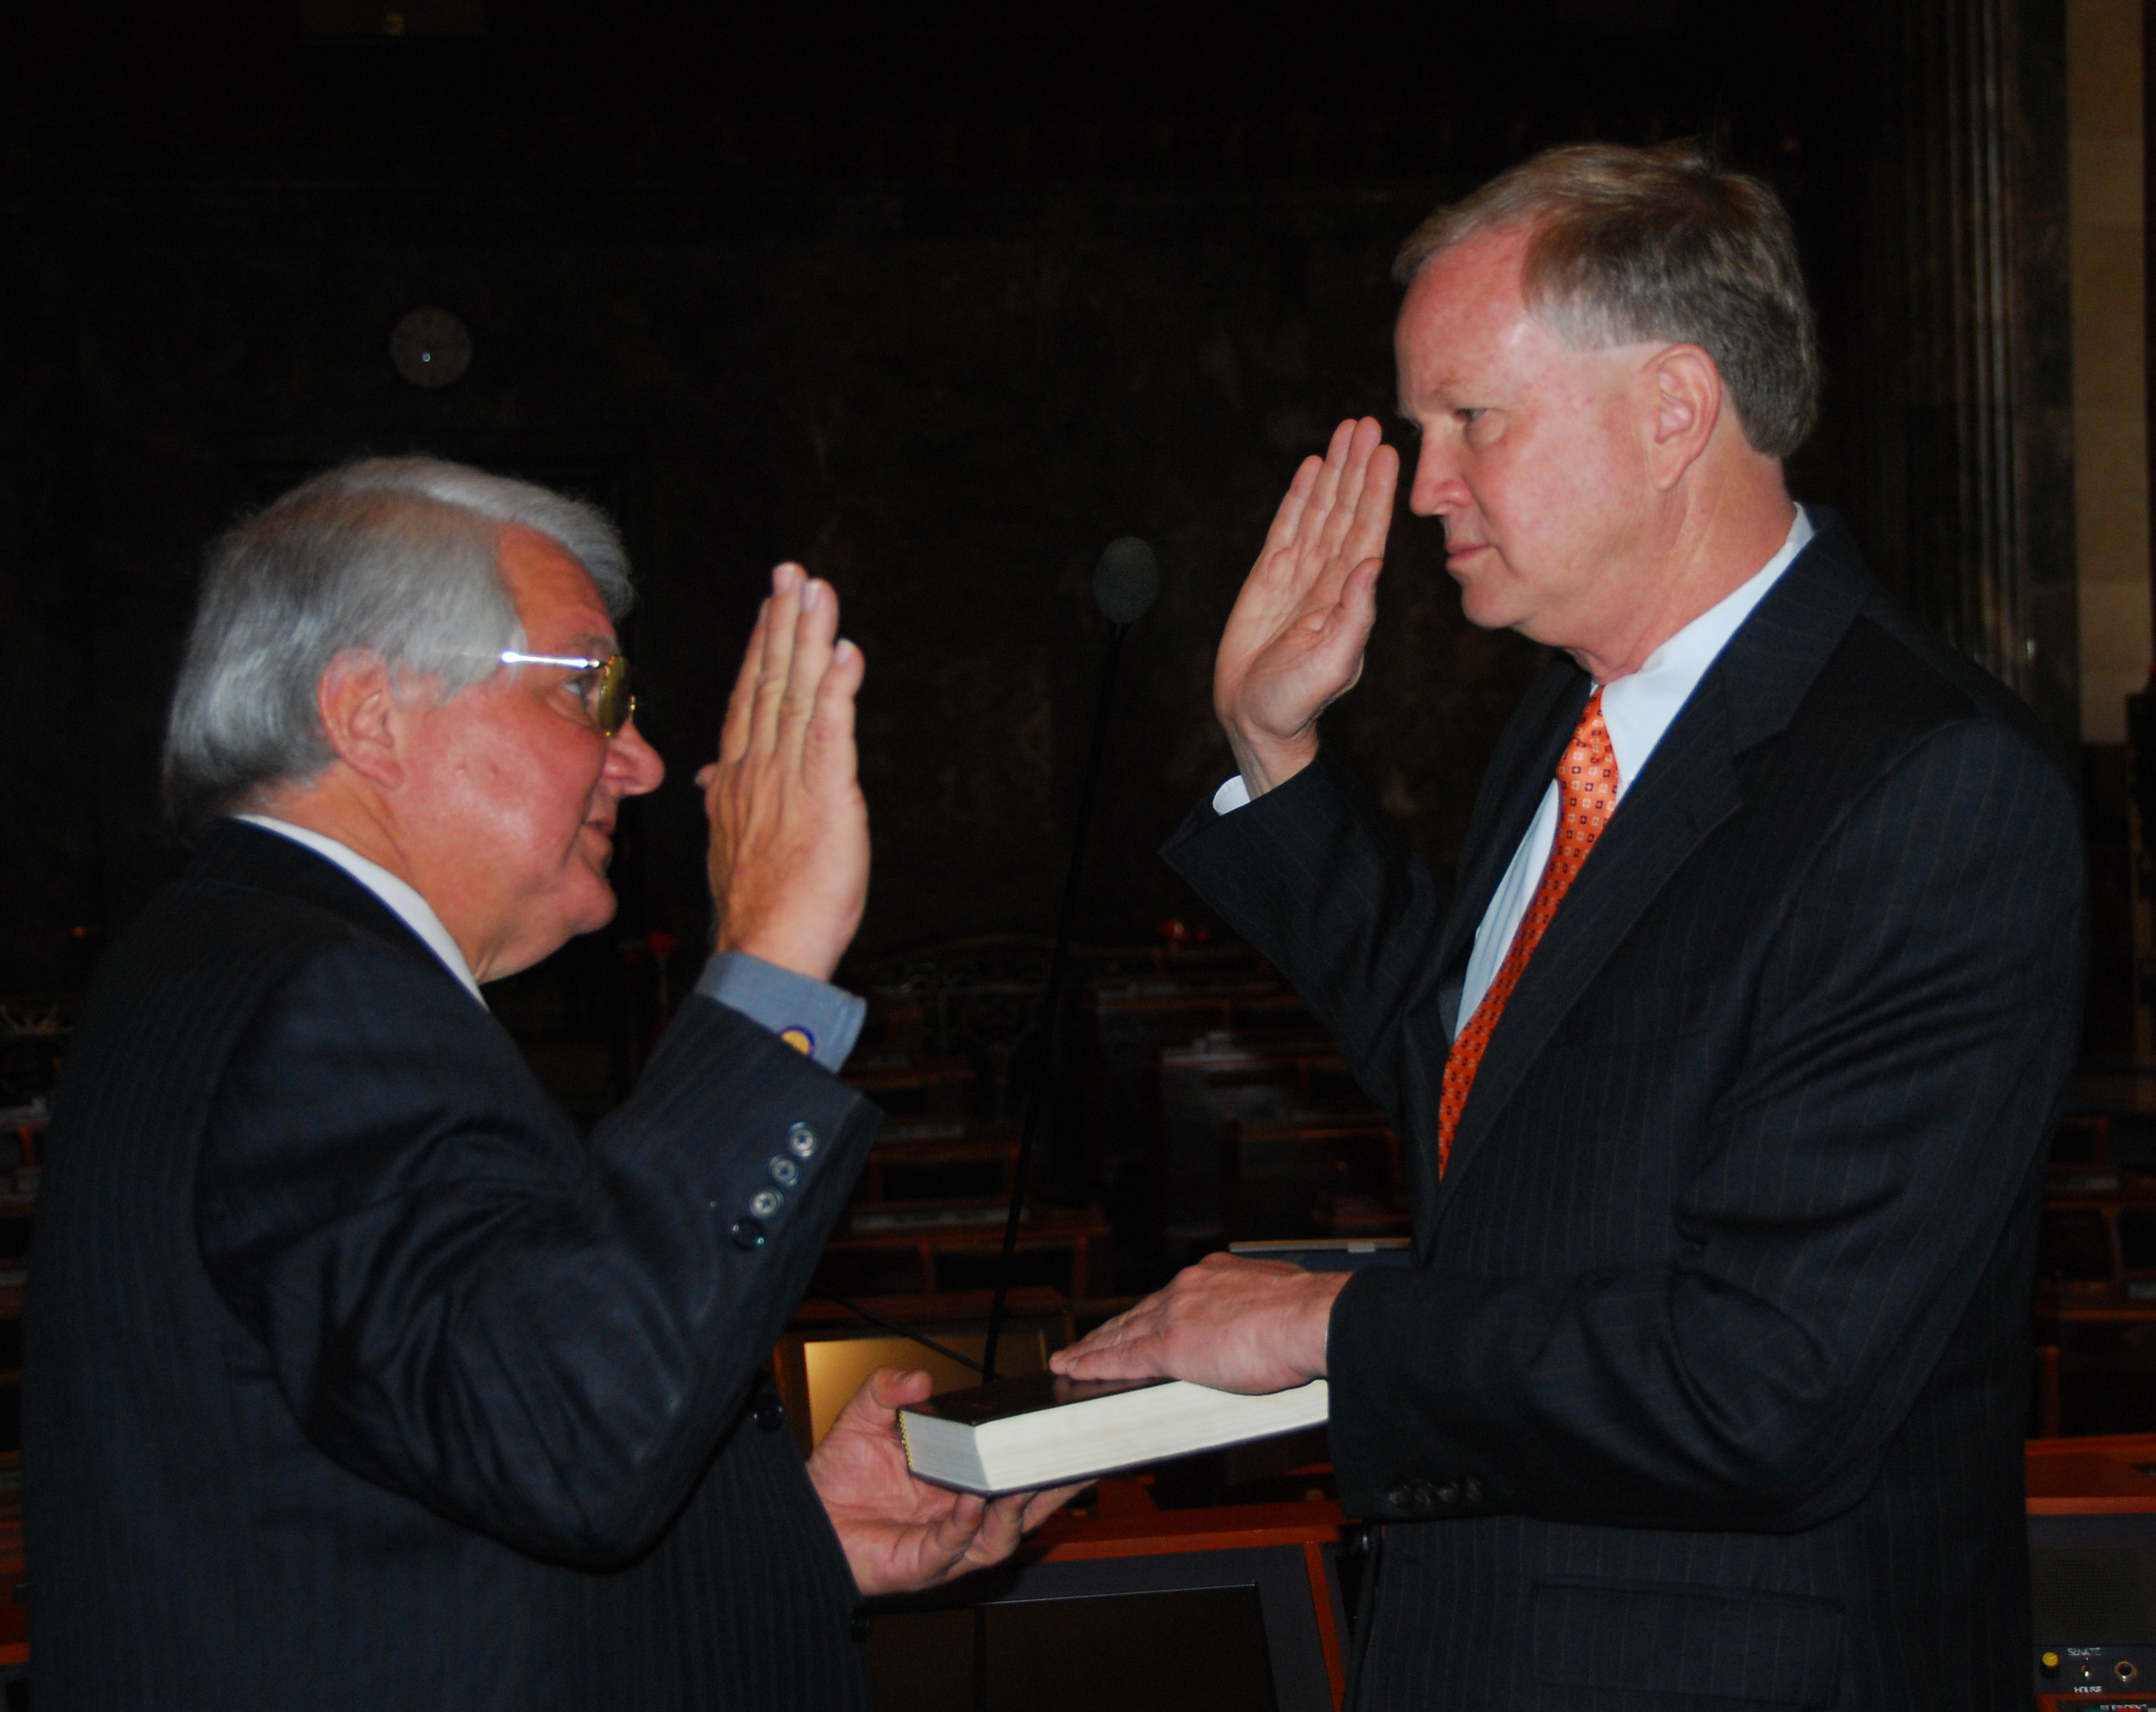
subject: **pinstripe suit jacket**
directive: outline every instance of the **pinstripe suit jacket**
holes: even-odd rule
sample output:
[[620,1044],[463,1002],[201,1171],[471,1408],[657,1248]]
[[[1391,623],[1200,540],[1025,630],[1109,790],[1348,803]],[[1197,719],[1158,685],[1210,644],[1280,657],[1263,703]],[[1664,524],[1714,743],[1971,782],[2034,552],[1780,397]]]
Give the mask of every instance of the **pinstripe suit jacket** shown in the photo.
[[[389,910],[331,864],[274,834],[228,823],[107,954],[89,999],[58,1104],[41,1202],[28,1321],[26,1477],[39,1709],[617,1709],[865,1705],[866,1660],[849,1633],[856,1595],[844,1557],[757,1370],[800,1294],[873,1134],[873,1108],[770,1034],[704,997],[686,1002],[633,1097],[586,1141],[538,1086],[506,1033]],[[740,1246],[732,1230],[798,1124],[817,1138],[761,1249]]]
[[1527,968],[1484,1057],[1442,1182],[1435,1176],[1436,1100],[1472,935],[1589,693],[1585,675],[1562,659],[1543,670],[1504,736],[1474,812],[1455,895],[1444,895],[1378,811],[1331,756],[1224,819],[1201,808],[1166,853],[1226,918],[1283,966],[1399,1125],[1410,1161],[1419,1266],[1358,1274],[1331,1320],[1332,1443],[1344,1503],[1387,1525],[1358,1686],[1363,1706],[1574,1709],[2026,1707],[2030,1675],[2020,1453],[2030,1356],[2027,1315],[2044,1140],[2077,1026],[2083,884],[2073,798],[2020,704],[1897,610],[1871,580],[1840,523],[1831,517],[1727,648],[1625,795]]

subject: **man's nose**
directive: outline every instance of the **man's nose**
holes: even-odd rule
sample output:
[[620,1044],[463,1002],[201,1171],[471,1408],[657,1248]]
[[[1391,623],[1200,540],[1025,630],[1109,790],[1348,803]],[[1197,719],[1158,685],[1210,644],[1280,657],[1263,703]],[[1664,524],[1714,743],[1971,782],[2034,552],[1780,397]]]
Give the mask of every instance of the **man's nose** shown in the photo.
[[607,777],[624,796],[644,795],[655,789],[664,777],[664,761],[641,736],[632,718],[610,740],[605,769]]
[[1467,500],[1466,490],[1459,475],[1456,460],[1450,448],[1435,435],[1425,435],[1419,454],[1409,500],[1410,512],[1419,516],[1437,515],[1462,509]]

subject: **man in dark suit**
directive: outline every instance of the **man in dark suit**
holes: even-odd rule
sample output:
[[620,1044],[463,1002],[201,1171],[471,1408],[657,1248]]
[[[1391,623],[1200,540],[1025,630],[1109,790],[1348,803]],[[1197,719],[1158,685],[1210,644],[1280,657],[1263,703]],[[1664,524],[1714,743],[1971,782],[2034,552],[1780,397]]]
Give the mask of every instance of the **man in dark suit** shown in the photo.
[[719,950],[628,1103],[583,1139],[480,1002],[478,983],[524,968],[613,914],[606,875],[619,802],[658,785],[662,764],[637,732],[613,628],[630,595],[619,543],[597,512],[529,485],[414,459],[360,463],[315,479],[234,533],[213,553],[167,736],[167,791],[201,848],[103,960],[66,1069],[42,1196],[26,1386],[29,1550],[37,1566],[36,1689],[40,1708],[831,1708],[868,1702],[860,1596],[926,1586],[1007,1554],[1029,1520],[1026,1499],[983,1504],[912,1482],[894,1430],[895,1407],[927,1394],[927,1375],[877,1374],[804,1467],[761,1364],[798,1298],[875,1132],[874,1109],[835,1079],[862,1007],[827,982],[861,915],[869,851],[851,732],[861,655],[837,637],[835,596],[791,565],[776,572],[705,784]]
[[1329,1376],[1332,1446],[1343,1504],[1383,1525],[1380,1566],[1359,1625],[1361,1706],[2022,1706],[2030,1681],[2020,1455],[2030,1353],[2026,1320],[2045,1140],[2077,1023],[2082,873],[2072,798],[2025,709],[1892,603],[1832,516],[1791,505],[1780,464],[1810,426],[1816,391],[1811,328],[1786,218],[1768,192],[1692,152],[1590,146],[1538,157],[1428,223],[1404,251],[1397,346],[1401,406],[1422,434],[1410,509],[1440,517],[1467,617],[1553,648],[1498,746],[1448,894],[1316,735],[1317,716],[1359,673],[1398,465],[1366,420],[1298,474],[1220,644],[1214,700],[1242,771],[1166,853],[1226,919],[1285,968],[1398,1125],[1410,1169],[1416,1266],[1327,1276],[1212,1258],[1062,1358],[1066,1372],[1172,1374],[1250,1391]]

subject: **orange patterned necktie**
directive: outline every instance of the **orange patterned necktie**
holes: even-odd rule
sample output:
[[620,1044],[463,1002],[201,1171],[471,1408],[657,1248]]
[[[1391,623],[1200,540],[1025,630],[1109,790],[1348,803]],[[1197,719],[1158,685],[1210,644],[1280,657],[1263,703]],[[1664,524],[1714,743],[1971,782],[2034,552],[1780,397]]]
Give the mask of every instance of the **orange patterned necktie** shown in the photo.
[[1556,768],[1562,805],[1558,828],[1536,890],[1502,962],[1471,1018],[1455,1040],[1446,1061],[1439,1116],[1440,1176],[1445,1170],[1454,1135],[1482,1057],[1507,1001],[1568,889],[1615,808],[1619,777],[1613,746],[1601,710],[1601,690],[1598,688],[1587,704],[1573,738]]

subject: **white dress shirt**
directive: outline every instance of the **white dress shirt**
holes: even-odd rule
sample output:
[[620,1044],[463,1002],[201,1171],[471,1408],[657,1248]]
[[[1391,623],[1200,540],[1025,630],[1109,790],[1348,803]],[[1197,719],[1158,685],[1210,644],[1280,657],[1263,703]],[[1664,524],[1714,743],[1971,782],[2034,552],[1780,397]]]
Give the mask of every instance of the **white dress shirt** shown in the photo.
[[[1784,544],[1761,570],[1729,595],[1671,636],[1635,672],[1603,686],[1602,710],[1617,763],[1620,802],[1717,657],[1760,601],[1814,536],[1814,527],[1799,505]],[[1457,1012],[1459,1027],[1471,1018],[1504,959],[1547,864],[1560,814],[1560,791],[1554,777],[1480,921]],[[1250,801],[1240,774],[1219,788],[1212,805],[1224,815]]]

